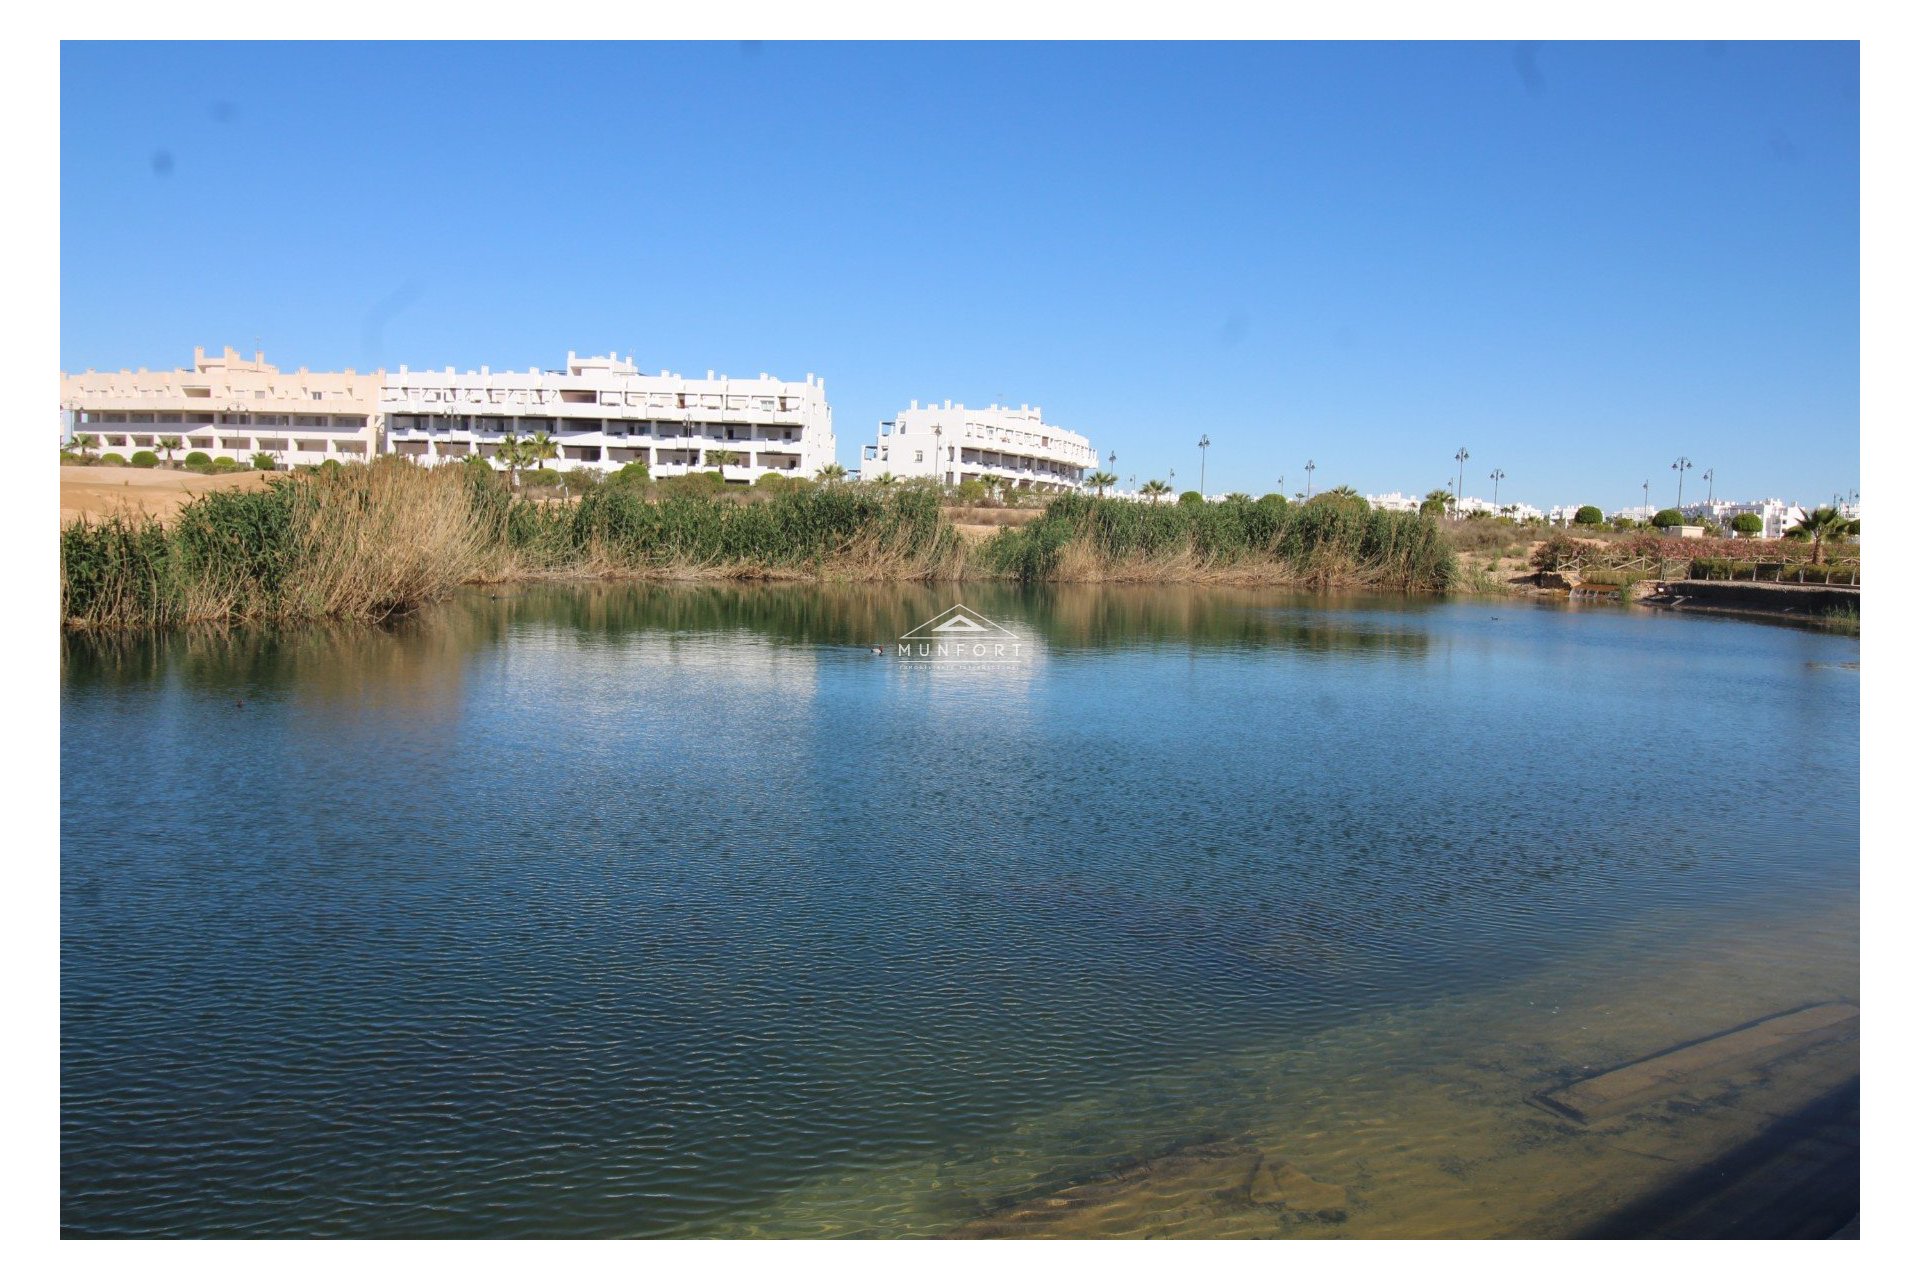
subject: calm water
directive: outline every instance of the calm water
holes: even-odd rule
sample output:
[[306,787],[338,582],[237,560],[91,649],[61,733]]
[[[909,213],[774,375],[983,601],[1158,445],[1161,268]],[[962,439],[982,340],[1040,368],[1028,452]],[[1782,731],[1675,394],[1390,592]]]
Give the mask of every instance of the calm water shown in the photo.
[[[1576,1232],[1743,1136],[1732,1109],[1662,1130],[1661,1167],[1640,1140],[1559,1134],[1526,1092],[1787,1007],[1857,995],[1858,641],[1812,631],[1627,610],[1168,590],[676,588],[621,586],[476,593],[394,628],[66,643],[62,704],[62,1204],[68,1234],[679,1235],[938,1235],[1137,1160],[1223,1137],[1260,1143],[1349,1197],[1337,1222],[1204,1207],[1169,1181],[1082,1229],[1119,1234],[1553,1234]],[[895,656],[892,640],[959,600],[1029,637],[1018,661],[956,670]]]

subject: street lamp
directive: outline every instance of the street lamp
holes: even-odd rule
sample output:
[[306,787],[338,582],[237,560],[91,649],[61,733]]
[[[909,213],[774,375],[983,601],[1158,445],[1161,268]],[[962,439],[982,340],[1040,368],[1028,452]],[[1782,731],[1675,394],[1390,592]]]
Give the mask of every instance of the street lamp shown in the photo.
[[1463,491],[1464,477],[1464,463],[1471,456],[1466,448],[1462,446],[1453,457],[1460,464],[1456,484],[1455,516],[1458,518],[1464,495]]
[[941,484],[945,484],[943,461],[941,455],[941,438],[943,434],[943,426],[936,422],[933,428],[933,433],[935,437],[935,462],[936,476]]
[[1713,506],[1713,491],[1714,471],[1710,468],[1702,472],[1703,479],[1709,484],[1709,495],[1707,504],[1710,516],[1712,514]]
[[1676,510],[1681,506],[1685,471],[1692,468],[1693,464],[1687,457],[1681,456],[1670,465],[1678,474],[1678,480],[1676,494]]
[[1496,468],[1488,477],[1493,482],[1494,506],[1498,511],[1498,488],[1500,481],[1504,479],[1506,474],[1503,470]]
[[1198,442],[1201,457],[1200,490],[1204,498],[1205,488],[1206,451],[1210,445],[1210,438],[1204,433]]
[[1313,473],[1316,469],[1316,463],[1310,459],[1305,465],[1305,469],[1307,473],[1307,498],[1311,499],[1312,495]]
[[1649,516],[1651,515],[1650,496],[1650,480],[1643,480],[1643,512]]

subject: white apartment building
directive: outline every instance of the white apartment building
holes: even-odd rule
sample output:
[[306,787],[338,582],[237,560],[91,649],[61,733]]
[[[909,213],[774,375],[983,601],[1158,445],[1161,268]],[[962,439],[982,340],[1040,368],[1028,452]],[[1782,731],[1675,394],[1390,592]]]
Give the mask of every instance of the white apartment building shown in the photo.
[[[1741,514],[1755,514],[1762,520],[1762,529],[1758,537],[1773,539],[1781,538],[1807,514],[1802,506],[1775,497],[1753,502],[1718,501],[1690,503],[1682,510],[1691,519],[1709,519],[1727,528],[1735,516]],[[1858,518],[1856,505],[1853,514],[1841,513],[1848,519]]]
[[1366,496],[1366,500],[1373,509],[1391,511],[1418,512],[1422,500],[1404,494],[1398,491],[1386,494]]
[[863,447],[861,474],[864,480],[887,474],[903,479],[929,477],[953,486],[970,479],[999,479],[1015,488],[1057,493],[1078,488],[1084,473],[1095,468],[1099,457],[1086,436],[1045,423],[1040,406],[991,406],[973,409],[947,402],[922,408],[916,399],[892,421],[879,424],[876,443]]
[[[640,374],[631,360],[610,355],[583,357],[569,351],[564,371],[413,371],[404,366],[383,379],[379,394],[390,450],[429,464],[473,457],[495,458],[504,436],[546,433],[559,450],[551,465],[616,470],[631,462],[644,462],[656,478],[718,468],[729,482],[748,483],[770,472],[809,477],[834,460],[836,442],[824,382],[809,372],[804,382],[779,381],[764,373],[753,379],[732,379],[723,374],[690,379],[664,370],[656,376]],[[715,454],[731,454],[733,461],[719,462]]]
[[162,437],[178,437],[175,460],[193,452],[245,461],[257,453],[271,454],[282,467],[334,459],[366,461],[378,448],[378,373],[282,371],[267,362],[258,350],[249,361],[230,348],[215,357],[196,347],[191,370],[63,373],[61,379],[61,407],[65,425],[73,432],[96,436],[103,451],[127,454],[139,451],[162,452]]

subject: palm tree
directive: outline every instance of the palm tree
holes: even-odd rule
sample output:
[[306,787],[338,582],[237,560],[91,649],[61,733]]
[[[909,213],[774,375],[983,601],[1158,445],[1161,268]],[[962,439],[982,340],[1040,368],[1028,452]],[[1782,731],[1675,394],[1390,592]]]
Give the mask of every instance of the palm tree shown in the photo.
[[1446,488],[1436,488],[1429,491],[1420,505],[1420,513],[1444,516],[1454,503],[1454,495]]
[[872,479],[872,484],[882,487],[891,487],[897,483],[897,478],[890,472],[883,472]]
[[83,433],[76,433],[72,439],[72,444],[84,460],[90,458],[90,451],[97,446],[99,442],[97,437],[91,434]]
[[1161,496],[1171,492],[1171,485],[1157,478],[1153,478],[1143,483],[1140,488],[1141,492],[1149,496],[1150,502],[1157,504]]
[[821,467],[816,474],[819,479],[830,484],[844,479],[847,473],[845,468],[836,462],[832,462]]
[[497,447],[495,457],[508,468],[510,476],[510,483],[514,488],[518,488],[518,471],[528,459],[527,455],[528,445],[516,433],[510,430],[502,438]]
[[1820,565],[1823,544],[1829,539],[1837,539],[1845,536],[1847,522],[1835,508],[1825,507],[1804,513],[1800,520],[1786,533],[1788,537],[1803,540],[1810,539],[1813,543],[1812,564]]
[[174,451],[182,447],[182,441],[180,437],[175,435],[163,435],[158,438],[156,443],[165,456],[168,466],[172,465]]
[[996,501],[1004,501],[1005,491],[1007,484],[1006,478],[990,474],[981,476],[982,482],[986,487],[988,496]]
[[522,456],[523,460],[533,461],[536,465],[536,469],[544,469],[544,460],[557,458],[559,451],[558,446],[547,432],[543,430],[534,433],[526,440]]
[[1342,485],[1330,490],[1325,491],[1325,496],[1332,498],[1357,498],[1361,497],[1356,490],[1349,485]]
[[1096,488],[1097,496],[1104,497],[1105,488],[1114,485],[1118,479],[1111,473],[1103,471],[1095,471],[1083,477],[1083,484]]
[[1251,495],[1241,492],[1233,492],[1226,495],[1224,501],[1231,503],[1249,503],[1253,501]]
[[742,462],[742,455],[734,451],[721,449],[708,451],[705,459],[716,468],[724,472],[724,467],[738,465]]

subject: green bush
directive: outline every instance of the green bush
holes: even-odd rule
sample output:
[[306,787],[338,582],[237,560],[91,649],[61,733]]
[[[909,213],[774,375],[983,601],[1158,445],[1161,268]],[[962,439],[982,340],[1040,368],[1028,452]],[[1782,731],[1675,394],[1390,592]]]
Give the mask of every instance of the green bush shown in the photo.
[[647,463],[639,461],[631,461],[622,466],[608,477],[608,483],[624,486],[645,486],[651,482],[650,470]]
[[131,466],[138,468],[152,468],[158,465],[159,459],[153,451],[142,450],[134,453],[129,460]]
[[977,478],[970,478],[960,482],[955,491],[957,500],[964,505],[977,505],[984,501],[987,495],[987,487],[984,481]]
[[262,451],[254,453],[251,457],[250,462],[253,469],[261,471],[273,471],[278,469],[278,461],[272,453]]
[[1685,517],[1679,510],[1670,508],[1658,511],[1652,518],[1651,522],[1655,528],[1666,528],[1682,526],[1685,522]]
[[1757,566],[1756,562],[1717,557],[1697,557],[1689,563],[1688,577],[1695,580],[1750,581],[1757,579]]
[[1205,500],[1202,494],[1194,490],[1183,491],[1179,496],[1178,502],[1184,505],[1199,505],[1204,504]]
[[1603,524],[1605,519],[1603,512],[1597,506],[1589,505],[1582,505],[1576,512],[1573,518],[1575,524],[1587,526],[1599,526]]
[[1734,516],[1731,522],[1732,529],[1738,534],[1752,536],[1761,533],[1764,527],[1763,521],[1759,515],[1749,512],[1743,512]]
[[216,472],[232,472],[240,469],[240,464],[234,458],[224,455],[211,460],[210,469]]
[[116,452],[107,452],[101,454],[98,459],[99,465],[116,467],[128,465],[128,459]]
[[190,468],[208,466],[212,463],[209,455],[200,451],[195,451],[187,454],[183,461],[185,466]]
[[1579,554],[1581,547],[1579,542],[1563,531],[1556,530],[1534,548],[1529,561],[1536,570],[1544,572],[1557,571],[1569,563]]

